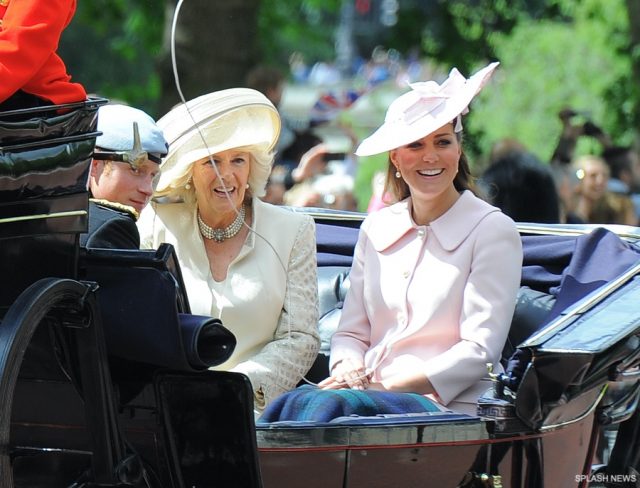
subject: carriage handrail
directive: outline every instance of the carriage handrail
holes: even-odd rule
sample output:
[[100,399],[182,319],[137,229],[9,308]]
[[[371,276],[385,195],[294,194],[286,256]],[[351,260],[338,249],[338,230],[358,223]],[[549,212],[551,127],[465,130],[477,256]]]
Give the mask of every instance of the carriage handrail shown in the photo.
[[36,114],[62,110],[70,110],[95,105],[102,105],[108,102],[108,99],[100,97],[90,97],[87,99],[82,101],[63,104],[59,104],[25,108],[0,112],[0,117],[13,116],[19,115],[19,116],[32,114]]
[[78,210],[76,211],[55,212],[46,214],[39,214],[20,216],[4,218],[0,218],[0,224],[8,223],[12,223],[24,221],[28,221],[45,219],[58,218],[70,217],[79,216],[84,216],[89,213],[85,210]]

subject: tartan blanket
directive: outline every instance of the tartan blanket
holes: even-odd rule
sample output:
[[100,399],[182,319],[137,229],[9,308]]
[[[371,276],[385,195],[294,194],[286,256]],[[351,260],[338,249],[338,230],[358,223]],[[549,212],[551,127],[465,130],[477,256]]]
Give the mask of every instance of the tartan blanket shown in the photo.
[[442,407],[424,396],[413,393],[399,393],[383,391],[342,389],[338,390],[323,390],[311,385],[303,385],[280,396],[268,405],[256,423],[261,424],[282,421],[299,421],[328,422],[339,417],[350,416],[373,416],[381,414],[396,414],[438,412],[442,411]]

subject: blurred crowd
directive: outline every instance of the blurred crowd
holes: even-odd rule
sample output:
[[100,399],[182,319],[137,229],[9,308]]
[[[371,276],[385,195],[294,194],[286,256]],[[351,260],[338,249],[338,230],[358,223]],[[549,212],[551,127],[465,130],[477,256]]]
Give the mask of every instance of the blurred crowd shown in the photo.
[[[290,73],[284,73],[267,66],[257,66],[248,76],[246,85],[263,92],[277,107],[281,107],[283,91],[290,84],[302,84],[319,87],[342,87],[339,91],[328,91],[319,98],[311,110],[307,124],[302,127],[281,110],[284,124],[278,147],[276,160],[264,199],[272,204],[319,207],[351,211],[374,211],[389,203],[385,199],[383,174],[375,173],[370,176],[370,193],[365,201],[353,190],[360,166],[353,152],[359,141],[351,129],[337,121],[336,115],[381,83],[392,82],[399,86],[431,76],[430,67],[420,63],[416,56],[401,57],[398,52],[380,47],[374,50],[369,60],[359,60],[344,73],[332,62],[318,62],[308,67],[301,53],[294,53],[290,59]],[[528,148],[514,137],[498,141],[483,159],[482,169],[476,169],[477,194],[501,209],[517,222],[554,223],[620,224],[637,226],[640,222],[640,155],[634,147],[617,145],[596,123],[572,108],[564,108],[557,115],[562,125],[557,144],[550,161],[542,161]],[[339,153],[332,152],[323,135],[325,125],[336,126],[349,141],[349,147]],[[576,149],[581,138],[592,138],[593,154],[577,154]],[[352,89],[345,89],[346,76]]]
[[[543,162],[517,140],[509,139],[497,142],[489,155],[489,164],[479,177],[480,190],[485,199],[500,208],[517,222],[588,224],[622,224],[636,226],[640,223],[640,155],[633,147],[613,145],[610,137],[591,120],[573,122],[580,114],[567,107],[557,114],[563,124],[556,148],[550,161]],[[578,140],[584,137],[592,138],[596,143],[591,154],[575,154]]]

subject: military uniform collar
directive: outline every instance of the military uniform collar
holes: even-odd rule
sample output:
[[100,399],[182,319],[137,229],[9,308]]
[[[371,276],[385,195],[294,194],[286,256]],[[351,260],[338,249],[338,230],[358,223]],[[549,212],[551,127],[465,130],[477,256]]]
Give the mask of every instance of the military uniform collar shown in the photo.
[[134,207],[116,202],[108,201],[110,200],[103,199],[89,198],[90,201],[104,207],[126,213],[130,214],[133,218],[137,221],[139,217],[139,213]]

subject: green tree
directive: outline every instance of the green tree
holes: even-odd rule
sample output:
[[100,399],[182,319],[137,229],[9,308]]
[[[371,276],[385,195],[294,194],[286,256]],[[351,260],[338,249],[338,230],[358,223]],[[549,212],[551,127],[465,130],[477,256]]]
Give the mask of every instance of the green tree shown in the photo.
[[159,94],[159,77],[156,70],[156,58],[159,53],[164,21],[163,9],[157,9],[157,2],[150,0],[93,0],[78,2],[76,14],[71,24],[65,31],[61,40],[60,52],[73,78],[83,84],[89,92],[110,98],[125,101],[153,113]]
[[176,86],[174,73],[177,72],[184,98],[189,99],[216,90],[228,88],[242,84],[245,74],[259,60],[258,39],[258,10],[260,6],[260,0],[228,0],[222,1],[200,0],[185,0],[177,18],[175,42],[176,64],[172,64],[170,49],[170,28],[174,18],[176,0],[165,0],[165,32],[162,51],[159,60],[159,71],[161,82],[161,97],[159,103],[159,112],[164,113],[180,100]]
[[[606,12],[595,2],[585,2],[573,11],[571,21],[534,21],[529,19],[521,20],[509,35],[499,34],[491,36],[491,45],[502,65],[493,85],[473,106],[469,119],[472,126],[482,127],[483,133],[479,149],[486,155],[491,144],[502,138],[509,137],[517,138],[544,160],[550,159],[561,129],[557,113],[566,106],[584,112],[586,116],[602,127],[620,143],[630,143],[633,137],[631,121],[633,109],[627,86],[630,80],[631,67],[629,56],[620,54],[628,44],[628,19],[623,0],[612,0],[606,4]],[[601,150],[588,144],[582,150]]]
[[260,51],[261,61],[278,66],[283,69],[288,68],[289,55],[295,51],[302,52],[307,59],[331,59],[335,56],[334,47],[334,28],[337,22],[341,0],[262,0],[258,18],[260,41]]
[[[333,30],[341,0],[185,0],[182,4],[176,30],[176,63],[181,87],[187,99],[210,91],[243,84],[247,72],[258,62],[274,64],[287,70],[289,53],[299,49],[309,58],[331,58],[333,54]],[[158,116],[179,101],[170,52],[170,33],[177,0],[167,0],[161,5],[155,0],[93,0],[89,2],[79,2],[76,15],[61,41],[61,53],[75,79],[83,83],[90,92],[129,103]]]
[[[522,139],[543,158],[547,158],[560,128],[555,115],[563,102],[590,111],[592,117],[621,143],[637,138],[640,116],[640,3],[635,0],[477,0],[435,0],[431,2],[400,0],[398,23],[381,37],[386,47],[405,52],[418,46],[432,64],[447,67],[456,66],[466,75],[489,60],[498,59],[503,63],[495,82],[499,89],[492,87],[475,103],[467,125],[469,148],[477,154],[484,153],[493,141],[508,134]],[[187,98],[213,90],[241,84],[248,70],[257,62],[268,62],[286,70],[290,53],[300,51],[309,61],[334,57],[334,32],[344,0],[184,0],[178,29],[177,64],[182,87]],[[61,51],[75,79],[84,83],[89,91],[142,107],[157,116],[178,100],[169,53],[168,37],[176,0],[166,0],[160,9],[157,0],[95,0],[79,3],[76,18],[64,34]]]

